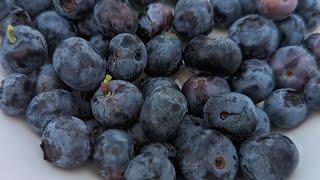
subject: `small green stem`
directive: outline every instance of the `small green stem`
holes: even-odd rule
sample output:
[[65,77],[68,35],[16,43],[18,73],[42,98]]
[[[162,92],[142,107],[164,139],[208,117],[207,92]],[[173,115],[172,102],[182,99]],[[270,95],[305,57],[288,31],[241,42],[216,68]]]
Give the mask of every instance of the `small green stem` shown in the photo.
[[108,83],[112,80],[112,75],[111,77],[108,73],[105,77],[105,78],[101,84],[101,89],[104,95],[109,96],[111,96],[112,92],[110,91],[108,87]]
[[7,27],[7,36],[9,40],[10,43],[14,44],[17,40],[14,36],[13,31],[14,31],[14,27],[13,26],[9,24]]

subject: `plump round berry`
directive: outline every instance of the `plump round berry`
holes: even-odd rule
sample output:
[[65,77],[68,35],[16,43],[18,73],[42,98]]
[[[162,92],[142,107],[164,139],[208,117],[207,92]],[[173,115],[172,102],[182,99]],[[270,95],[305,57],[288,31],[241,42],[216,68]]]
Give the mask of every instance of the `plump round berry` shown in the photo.
[[271,123],[269,118],[266,112],[261,108],[257,106],[256,105],[257,121],[257,122],[255,130],[253,134],[253,136],[259,135],[262,134],[268,134],[271,130]]
[[277,21],[275,22],[277,26],[281,36],[281,41],[280,46],[300,45],[302,42],[306,34],[306,29],[304,21],[297,15],[293,14],[288,17],[280,21]]
[[294,128],[298,126],[306,119],[308,112],[307,106],[304,98],[303,95],[291,89],[279,89],[275,91],[265,100],[264,109],[265,111],[268,115],[272,123],[276,126],[280,128],[286,129],[290,129]]
[[237,151],[233,145],[230,139],[225,136],[221,133],[217,131],[213,130],[203,130],[198,135],[193,137],[191,143],[188,148],[183,151],[179,155],[181,159],[179,163],[179,168],[181,172],[185,179],[191,180],[198,179],[233,179],[236,174],[238,166],[238,160]]
[[249,137],[254,131],[256,127],[257,116],[255,106],[251,100],[251,99],[246,96],[239,93],[231,92],[233,93],[227,93],[216,95],[210,98],[207,102],[204,108],[203,116],[205,121],[209,124],[209,126],[214,128],[219,129],[224,132],[229,136],[236,139],[241,139]]
[[[187,66],[193,69],[214,73],[220,73],[228,75],[234,74],[242,63],[242,55],[241,50],[237,44],[233,41],[229,39],[219,38],[214,38],[207,36],[199,36],[190,41],[186,48],[183,55],[185,62]],[[207,50],[210,49],[210,51]]]
[[86,17],[87,18],[81,19],[81,20],[77,22],[77,29],[79,34],[84,37],[90,37],[96,35],[100,34],[99,33],[97,26],[97,24],[95,20],[93,15],[91,14]]
[[197,36],[207,34],[211,32],[213,28],[214,23],[213,18],[213,9],[211,4],[210,1],[206,0],[196,0],[198,1],[190,0],[179,0],[176,5],[175,9],[174,22],[174,27],[177,32],[184,37],[190,39]]
[[298,3],[298,0],[257,0],[256,3],[257,10],[263,15],[268,18],[274,20],[280,20],[284,19],[290,15],[295,9]]
[[142,124],[143,131],[153,140],[158,141],[165,141],[173,138],[176,134],[180,124],[184,116],[187,112],[187,102],[185,98],[182,93],[175,89],[169,88],[162,88],[154,91],[151,95],[146,98],[144,103],[141,109],[139,120]]
[[125,174],[124,176],[126,180],[157,180],[155,179],[162,180],[174,180],[176,179],[176,175],[175,170],[173,165],[167,157],[162,155],[150,153],[144,153],[137,156],[132,160],[130,162],[126,169]]
[[272,67],[266,62],[261,60],[253,59],[252,60],[248,60],[244,62],[241,66],[237,75],[233,77],[232,83],[232,87],[235,91],[246,95],[251,98],[253,102],[257,103],[264,100],[264,99],[270,95],[275,86],[275,79]]
[[145,70],[148,75],[155,76],[169,76],[173,74],[179,69],[181,64],[182,64],[182,45],[179,39],[173,35],[160,35],[155,37],[148,42],[146,46],[147,47],[148,59],[147,65]]
[[246,178],[253,179],[265,179],[272,180],[283,179],[287,179],[297,167],[299,160],[299,154],[297,148],[293,142],[287,137],[283,135],[275,133],[270,133],[272,134],[258,136],[258,137],[249,140],[242,144],[239,151],[239,158],[240,162],[239,166],[242,173]]
[[108,56],[109,58],[109,46],[110,40],[109,40],[102,35],[100,34],[98,35],[92,36],[90,39],[90,43],[92,43],[96,49],[100,52],[101,56],[107,59]]
[[256,7],[255,0],[239,0],[240,4],[241,4],[242,14],[245,15],[251,14],[255,14],[257,10]]
[[319,61],[320,59],[320,33],[315,33],[310,35],[304,40],[303,44],[305,48],[306,47],[309,50],[316,56]]
[[143,72],[147,64],[147,51],[145,46],[141,40],[137,36],[130,34],[124,33],[118,35],[111,39],[109,47],[110,56],[108,61],[109,71],[110,75],[115,79],[119,79],[129,81],[133,81],[137,79]]
[[168,87],[173,89],[180,90],[179,86],[174,82],[174,80],[168,77],[157,77],[155,78],[150,78],[146,80],[142,83],[142,87],[141,91],[144,97],[145,98],[149,96],[153,91],[157,89],[164,88]]
[[8,0],[10,1],[14,1],[15,4],[20,7],[27,11],[30,16],[35,17],[35,16],[43,11],[50,9],[52,6],[52,0]]
[[219,77],[213,76],[193,76],[185,82],[182,88],[182,92],[185,96],[187,100],[188,104],[189,113],[195,115],[202,117],[203,109],[208,99],[213,96],[218,94],[230,92],[230,88],[227,81]]
[[306,24],[308,30],[311,30],[317,27],[320,23],[320,4],[318,0],[299,0],[296,9],[296,13],[298,13],[302,18]]
[[99,86],[105,75],[107,67],[106,62],[99,54],[92,44],[85,40],[81,38],[77,37],[72,37],[63,41],[57,48],[53,56],[53,64],[56,71],[61,80],[63,80],[66,84],[74,89],[81,91],[90,91],[94,90]]
[[278,49],[276,52],[269,60],[269,62],[272,67],[274,71],[276,80],[276,84],[278,88],[290,88],[298,90],[302,89],[309,79],[316,75],[318,71],[317,67],[316,60],[310,53],[301,47],[297,46],[289,46]]
[[10,73],[15,72],[26,74],[30,74],[38,68],[43,65],[48,58],[48,47],[45,39],[43,35],[38,31],[28,26],[15,26],[17,27],[8,26],[7,31],[7,36],[5,36],[1,44],[0,58],[2,64],[5,68],[6,71]]
[[214,22],[216,27],[221,28],[228,28],[235,20],[239,19],[242,15],[241,5],[239,1],[240,0],[210,0],[211,3],[213,8],[213,16]]
[[125,81],[119,80],[115,80],[107,83],[106,87],[102,87],[97,90],[92,98],[91,105],[92,111],[95,118],[97,120],[106,127],[113,128],[127,128],[134,124],[134,122],[138,119],[141,107],[143,103],[143,97],[141,93],[137,87],[130,83]]
[[96,1],[94,0],[52,0],[52,2],[56,12],[65,17],[72,20],[77,20],[81,19],[87,15],[92,10],[94,6]]
[[135,149],[139,149],[144,146],[150,143],[152,143],[151,142],[150,138],[146,135],[142,128],[142,126],[140,122],[136,122],[131,128],[127,130],[128,134],[133,138],[135,146]]
[[75,99],[72,94],[67,91],[59,89],[55,89],[47,92],[43,92],[39,94],[33,98],[28,106],[26,114],[26,119],[28,123],[32,130],[36,132],[37,134],[41,134],[49,122],[55,117],[64,115],[68,115],[77,117],[79,114],[79,110],[78,105]]
[[167,157],[173,161],[174,161],[177,155],[177,150],[173,145],[166,143],[152,143],[144,147],[141,151],[141,153],[150,153],[158,155],[166,156]]
[[305,86],[304,93],[306,102],[308,106],[308,108],[320,111],[320,76],[318,75],[309,80]]
[[268,20],[258,15],[248,15],[239,19],[230,27],[228,37],[234,41],[238,44],[242,51],[242,53],[245,59],[253,59],[255,58],[262,59],[267,57],[274,53],[278,47],[280,42],[280,37],[279,32],[275,24],[270,20]]
[[44,155],[44,159],[49,162],[58,167],[65,168],[73,168],[78,166],[82,164],[89,158],[91,151],[90,136],[89,131],[87,127],[82,120],[71,116],[62,116],[53,118],[51,122],[47,125],[43,132],[42,137],[42,141],[41,145],[40,145]]
[[121,33],[130,33],[134,34],[136,32],[138,25],[138,19],[134,13],[124,2],[117,0],[102,0],[97,2],[94,9],[94,16],[95,20],[97,23],[99,31],[105,36],[109,37],[113,37]]
[[101,134],[98,138],[94,150],[94,162],[98,170],[100,175],[107,179],[123,179],[125,170],[129,163],[130,159],[132,159],[134,155],[134,146],[132,138],[124,131],[120,130],[113,129],[109,129]]
[[0,88],[0,105],[4,112],[9,115],[23,115],[26,111],[28,105],[31,100],[35,94],[34,87],[33,89],[32,83],[27,76],[23,74],[16,73],[8,76],[3,80],[2,80]]

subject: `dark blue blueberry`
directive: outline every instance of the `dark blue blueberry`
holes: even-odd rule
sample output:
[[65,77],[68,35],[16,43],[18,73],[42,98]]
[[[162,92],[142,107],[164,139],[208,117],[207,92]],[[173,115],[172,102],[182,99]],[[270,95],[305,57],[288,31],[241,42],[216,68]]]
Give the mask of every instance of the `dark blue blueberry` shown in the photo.
[[298,3],[298,0],[256,0],[256,5],[258,12],[269,19],[276,20],[282,20],[288,17],[295,9]]
[[305,86],[304,93],[306,102],[308,106],[308,108],[320,111],[320,76],[318,75],[309,80]]
[[293,14],[288,17],[280,21],[277,21],[275,22],[281,35],[281,41],[280,46],[300,45],[304,39],[304,38],[306,34],[306,29],[304,21],[297,15]]
[[60,15],[72,20],[78,20],[83,18],[89,14],[93,9],[96,2],[96,0],[52,0],[53,5],[55,9]]
[[256,58],[261,59],[266,58],[274,53],[278,47],[280,43],[280,37],[279,32],[275,24],[270,20],[268,20],[258,15],[249,15],[239,19],[230,27],[228,37],[233,40],[238,44],[241,49],[244,59],[252,59]]
[[151,143],[151,141],[147,135],[145,133],[142,128],[142,126],[140,122],[135,123],[130,129],[127,130],[128,134],[133,138],[135,146],[135,149],[138,149],[150,143]]
[[33,98],[28,106],[26,114],[26,119],[30,128],[38,134],[42,134],[43,130],[52,119],[58,116],[65,115],[75,116],[75,117],[79,116],[79,109],[76,100],[72,94],[67,91],[59,89],[43,92],[39,94]]
[[81,91],[92,91],[99,87],[100,83],[104,79],[106,72],[107,67],[106,62],[99,54],[98,50],[89,42],[81,38],[76,37],[72,37],[63,41],[57,48],[53,56],[53,64],[56,71],[61,80],[63,80],[66,84],[74,89]]
[[91,106],[94,117],[103,125],[110,128],[127,128],[133,125],[138,119],[141,107],[143,103],[143,97],[141,93],[137,87],[130,83],[125,81],[119,80],[115,80],[108,82],[103,88],[103,86],[95,92],[91,102]]
[[101,35],[96,35],[91,37],[90,40],[90,44],[91,42],[100,53],[104,58],[110,57],[109,56],[109,45],[110,41],[106,38],[100,34]]
[[144,97],[145,98],[152,94],[153,91],[160,88],[164,88],[167,87],[172,88],[178,90],[180,90],[179,86],[174,82],[174,80],[168,77],[158,77],[154,78],[150,78],[146,80],[142,83],[142,87],[141,91]]
[[110,54],[108,62],[110,75],[115,79],[119,79],[123,80],[132,81],[136,80],[143,72],[147,64],[147,51],[145,46],[141,40],[137,36],[130,34],[124,33],[118,35],[111,39],[109,47],[109,52]]
[[277,127],[285,129],[291,129],[296,127],[300,125],[306,118],[308,113],[308,109],[303,95],[291,89],[279,89],[275,91],[265,100],[264,109],[265,111],[268,115],[272,123],[273,124]]
[[155,154],[162,155],[167,157],[173,161],[174,161],[177,155],[177,149],[172,145],[168,143],[152,143],[144,147],[141,151],[141,153],[150,153]]
[[258,136],[255,138],[249,140],[242,144],[239,151],[239,159],[240,161],[239,166],[242,174],[248,179],[266,179],[271,180],[288,179],[293,172],[296,168],[298,164],[299,160],[299,154],[297,148],[293,142],[287,137],[283,135],[275,133],[270,133],[272,134]]
[[0,3],[0,21],[7,15],[8,15],[10,11],[12,6],[13,6],[13,0],[1,0]]
[[94,92],[83,92],[75,90],[70,91],[75,98],[79,107],[79,113],[80,111],[79,117],[83,120],[93,119],[94,116],[93,115],[91,108],[91,102]]
[[86,162],[90,155],[91,151],[90,136],[89,131],[87,127],[83,121],[77,118],[70,116],[61,116],[59,117],[53,118],[51,122],[47,125],[43,132],[42,137],[42,141],[41,145],[40,145],[44,155],[44,159],[49,162],[58,167],[65,168],[73,168],[78,166]]
[[224,132],[233,139],[237,139],[241,140],[250,136],[254,131],[256,127],[257,121],[257,116],[254,103],[246,96],[239,93],[233,92],[231,93],[226,93],[214,96],[209,99],[206,104],[204,108],[203,116],[205,121],[210,125],[208,126],[215,128]]
[[184,60],[187,66],[193,69],[204,71],[212,73],[220,73],[228,75],[234,74],[242,63],[242,55],[241,50],[237,44],[230,39],[218,38],[214,38],[207,36],[200,36],[195,38],[191,41],[189,43],[185,49],[184,54]]
[[270,95],[275,86],[275,79],[272,67],[266,62],[262,60],[252,59],[253,60],[248,60],[244,62],[241,66],[237,75],[233,77],[232,83],[232,87],[235,91],[246,95],[251,98],[253,102],[257,103],[264,100],[264,99]]
[[22,74],[15,73],[8,76],[3,80],[2,80],[0,88],[0,106],[6,114],[15,116],[17,115],[21,115],[25,114],[28,105],[31,100],[35,94],[34,89],[32,85],[32,83],[26,75]]
[[50,9],[52,6],[52,1],[50,0],[14,0],[16,5],[22,8],[27,11],[30,15],[30,16],[34,17],[41,12]]
[[238,166],[238,160],[237,151],[230,139],[221,133],[217,131],[213,130],[203,130],[198,135],[193,137],[191,143],[188,148],[187,148],[179,154],[180,160],[179,164],[179,168],[181,172],[185,179],[190,180],[201,179],[201,180],[224,179],[228,180],[234,178],[236,174]]
[[314,29],[315,28],[320,24],[320,4],[318,0],[299,0],[296,9],[296,13],[298,13],[302,18],[305,21],[307,29],[310,30]]
[[216,27],[221,28],[228,28],[235,20],[239,19],[242,15],[241,5],[239,1],[240,0],[210,0],[211,3],[213,8],[213,16],[214,22]]
[[204,35],[208,34],[212,31],[214,23],[213,18],[213,9],[211,4],[210,1],[206,0],[196,0],[198,1],[190,0],[179,0],[176,5],[175,7],[174,14],[174,27],[177,32],[185,38],[191,39],[192,38],[200,35]]
[[110,38],[116,36],[117,34],[124,33],[130,33],[134,34],[136,32],[138,25],[138,19],[136,15],[134,13],[124,2],[117,0],[101,0],[95,5],[94,12],[94,17],[98,26],[99,31],[105,36],[110,37]]
[[169,76],[173,74],[179,69],[182,64],[182,45],[179,39],[173,35],[160,35],[155,37],[148,42],[146,46],[147,48],[148,58],[147,65],[145,70],[148,75],[153,76]]
[[161,89],[154,90],[152,94],[147,97],[141,109],[139,121],[141,122],[142,127],[144,131],[151,139],[159,142],[168,140],[172,138],[176,135],[180,125],[184,116],[187,112],[187,102],[185,98],[181,92],[175,89],[171,88],[159,88]]
[[70,37],[74,37],[75,35],[73,28],[69,21],[64,18],[56,13],[55,11],[48,11],[40,14],[34,21],[34,27],[41,32],[44,36],[48,44],[49,54],[51,56],[52,56],[57,46],[64,40]]
[[44,63],[48,58],[48,49],[46,41],[43,35],[38,31],[27,26],[18,26],[14,27],[12,26],[8,26],[7,31],[7,36],[5,36],[1,44],[0,56],[1,62],[7,72],[11,73],[16,72],[26,74],[30,74],[44,64]]
[[271,130],[271,124],[270,120],[268,116],[264,110],[257,106],[256,105],[257,120],[257,124],[254,132],[253,135],[268,134]]
[[100,175],[107,179],[123,179],[124,173],[127,166],[134,155],[134,146],[132,138],[124,131],[115,129],[111,129],[102,133],[102,135],[98,137],[94,150],[94,161],[98,170]]
[[256,13],[257,9],[256,8],[255,0],[239,0],[239,1],[241,5],[242,13],[243,15],[252,14]]
[[310,35],[304,40],[303,44],[304,46],[304,47],[311,51],[317,58],[319,62],[320,60],[320,33],[315,33]]
[[130,162],[126,169],[125,174],[124,176],[126,180],[175,180],[176,176],[175,169],[173,165],[167,157],[162,155],[149,153],[144,153],[137,156],[132,160]]
[[318,71],[315,57],[311,55],[308,51],[298,46],[289,46],[278,49],[276,52],[269,60],[269,62],[273,69],[275,74],[276,84],[277,88],[291,88],[299,91],[303,89],[308,80],[317,74]]
[[97,24],[95,20],[93,15],[91,13],[90,15],[83,19],[77,22],[77,29],[80,35],[84,37],[90,37],[99,34],[99,32],[97,28]]
[[189,113],[195,115],[202,117],[203,109],[208,99],[213,96],[222,93],[226,93],[230,92],[230,88],[228,82],[225,80],[219,77],[213,76],[193,76],[185,82],[182,88],[182,92],[185,96],[187,100],[188,104]]

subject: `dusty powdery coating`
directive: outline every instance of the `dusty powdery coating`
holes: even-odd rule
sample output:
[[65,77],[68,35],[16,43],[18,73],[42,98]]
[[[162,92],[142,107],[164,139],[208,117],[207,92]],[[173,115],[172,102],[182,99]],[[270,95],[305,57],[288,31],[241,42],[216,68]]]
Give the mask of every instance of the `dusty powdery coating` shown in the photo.
[[270,120],[268,116],[264,110],[257,106],[256,105],[257,120],[257,124],[254,132],[253,135],[254,136],[262,134],[268,134],[271,130],[271,124]]
[[279,89],[275,91],[265,100],[264,109],[265,111],[268,115],[272,123],[276,126],[280,128],[289,129],[294,128],[300,125],[306,118],[308,114],[308,109],[303,95],[292,89]]
[[151,153],[159,155],[162,155],[168,157],[170,160],[174,161],[177,155],[177,148],[172,145],[168,143],[152,143],[146,146],[141,150],[141,154],[144,153]]
[[109,71],[110,75],[115,79],[119,79],[129,81],[133,81],[137,79],[143,72],[147,64],[147,51],[145,46],[141,40],[137,36],[130,34],[124,33],[118,35],[111,39],[109,47],[110,56],[108,61]]
[[3,80],[2,80],[0,88],[0,105],[4,112],[9,115],[23,115],[25,112],[29,103],[35,94],[34,89],[32,86],[32,82],[30,81],[26,75],[22,74],[15,73],[8,76]]
[[73,168],[78,166],[82,164],[89,158],[91,151],[90,136],[89,131],[87,127],[82,120],[71,116],[62,116],[53,118],[51,122],[47,125],[42,135],[42,141],[41,145],[40,145],[44,155],[44,159],[56,166],[64,168]]
[[159,141],[165,141],[170,139],[175,136],[182,120],[184,116],[188,111],[187,106],[187,102],[185,98],[181,92],[175,89],[169,88],[162,88],[154,91],[151,95],[146,98],[144,103],[141,109],[139,121],[141,122],[144,131],[152,140]]
[[48,56],[48,49],[46,41],[43,35],[38,31],[28,26],[16,26],[13,30],[13,36],[16,40],[15,42],[11,43],[7,36],[5,36],[1,44],[0,56],[1,62],[7,72],[11,73],[12,72],[16,72],[26,74],[30,74],[42,65],[47,60]]
[[174,20],[174,27],[177,32],[184,37],[190,39],[197,36],[210,33],[212,31],[214,23],[213,18],[213,9],[211,4],[209,0],[179,0],[176,5],[175,9]]
[[108,179],[123,179],[124,172],[129,162],[133,158],[134,152],[134,146],[132,138],[124,131],[120,130],[111,129],[106,131],[100,136],[98,138],[94,148],[94,161],[99,171],[100,175],[101,175]]
[[228,28],[235,20],[239,19],[242,15],[241,2],[240,4],[239,0],[210,0],[211,3],[213,8],[213,16],[214,22],[216,27],[223,28]]
[[303,44],[305,48],[306,47],[309,50],[316,56],[319,61],[320,59],[320,33],[315,33],[310,35],[304,40]]
[[274,180],[285,179],[289,178],[298,165],[299,159],[299,154],[297,148],[293,142],[287,137],[283,135],[275,133],[270,133],[272,134],[258,136],[258,137],[248,140],[241,145],[239,152],[239,158],[240,162],[239,166],[242,173],[246,178],[253,179],[263,179]]
[[143,97],[141,93],[137,87],[130,83],[125,81],[119,80],[112,80],[107,85],[108,91],[106,95],[101,89],[101,88],[96,91],[91,101],[91,106],[94,117],[103,125],[110,128],[127,128],[134,124],[134,123],[139,117],[140,110],[143,103]]
[[237,171],[238,165],[238,160],[237,151],[230,139],[225,136],[221,133],[217,131],[213,130],[203,130],[197,135],[193,137],[189,146],[185,150],[181,151],[179,155],[180,159],[179,165],[180,171],[184,177],[184,179],[190,180],[199,179],[234,179]]
[[74,20],[78,20],[83,18],[84,17],[92,11],[96,2],[95,0],[52,0],[53,5],[56,11],[61,15],[69,19]]
[[174,82],[174,80],[168,77],[158,77],[154,78],[150,78],[145,81],[142,83],[142,87],[141,91],[144,97],[145,98],[151,94],[152,94],[153,91],[159,88],[163,88],[168,87],[178,90],[180,90],[179,86]]
[[137,156],[132,160],[130,162],[126,169],[125,174],[124,176],[126,180],[174,180],[176,179],[176,175],[175,170],[173,165],[167,157],[162,155],[149,153],[144,153]]
[[307,84],[306,83],[304,91],[305,97],[306,102],[308,106],[308,108],[309,108],[320,111],[320,76],[318,75],[309,80]]
[[59,89],[49,91],[40,93],[32,99],[27,109],[26,115],[26,119],[29,125],[33,131],[40,135],[43,131],[47,124],[55,117],[63,115],[78,116],[79,114],[79,109],[75,99],[68,91],[63,90]]
[[305,22],[308,29],[309,30],[311,30],[316,27],[320,24],[320,4],[318,0],[299,0],[296,9],[296,13],[298,13],[302,18]]
[[[50,0],[14,0],[15,4],[20,7],[27,11],[30,15],[34,17],[42,11],[49,9],[52,7],[52,1]],[[11,1],[13,0],[9,0]]]
[[92,44],[85,40],[81,38],[76,37],[72,37],[63,41],[57,48],[54,54],[53,59],[53,64],[56,71],[61,80],[63,80],[66,84],[74,89],[81,91],[90,91],[94,90],[98,88],[106,73],[106,62],[99,54]]

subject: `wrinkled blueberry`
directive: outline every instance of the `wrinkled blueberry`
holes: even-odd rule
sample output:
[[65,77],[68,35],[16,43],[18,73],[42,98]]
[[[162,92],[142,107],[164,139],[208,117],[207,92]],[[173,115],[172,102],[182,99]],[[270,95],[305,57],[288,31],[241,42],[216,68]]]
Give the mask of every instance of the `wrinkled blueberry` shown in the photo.
[[320,24],[320,4],[318,0],[299,0],[296,9],[296,13],[298,13],[302,18],[305,22],[308,29],[308,30],[312,30]]
[[280,20],[284,19],[290,15],[295,9],[298,3],[298,0],[256,0],[256,5],[257,9],[261,14],[270,19],[275,20]]
[[174,80],[168,77],[158,77],[154,78],[150,78],[146,80],[142,83],[142,87],[141,91],[144,97],[145,98],[149,96],[155,90],[161,88],[165,88],[167,87],[172,88],[178,90],[180,90],[179,86],[174,82]]
[[94,7],[96,0],[52,0],[52,2],[56,12],[60,14],[60,15],[72,20],[78,20],[83,18],[91,12]]
[[306,47],[309,50],[316,56],[319,61],[320,59],[320,33],[315,33],[310,35],[304,40],[303,44],[305,48]]
[[306,102],[308,106],[308,108],[316,110],[320,110],[320,76],[318,75],[309,80],[305,86],[304,93]]
[[90,43],[92,43],[96,49],[100,52],[101,56],[103,56],[105,58],[109,57],[109,45],[110,41],[106,38],[101,35],[95,35],[97,36],[92,36],[90,39]]
[[214,22],[216,27],[222,28],[226,28],[231,26],[230,25],[236,20],[239,19],[242,15],[241,5],[239,1],[240,0],[210,0],[211,3],[213,8],[213,16]]
[[141,151],[141,153],[150,153],[155,154],[162,155],[167,157],[173,161],[175,160],[177,153],[177,149],[172,145],[168,143],[152,143],[144,147]]

